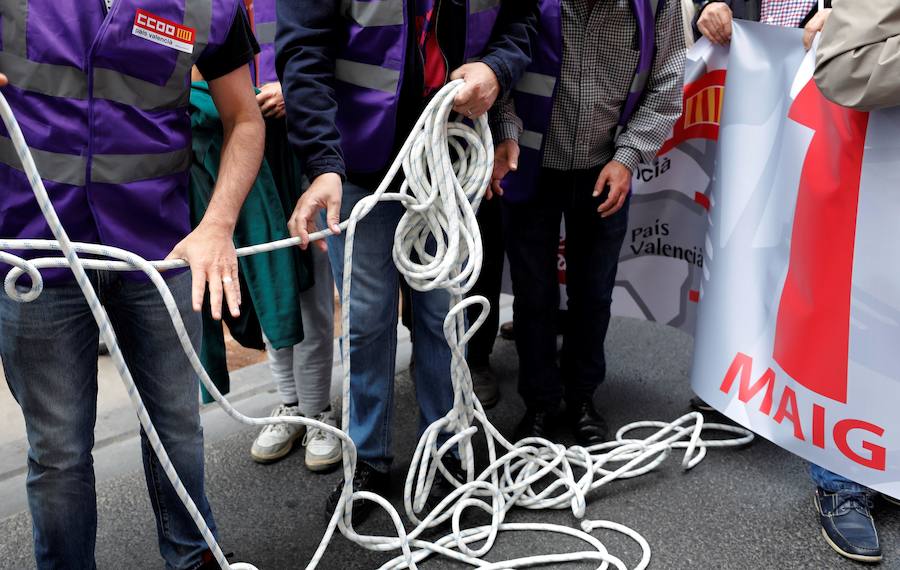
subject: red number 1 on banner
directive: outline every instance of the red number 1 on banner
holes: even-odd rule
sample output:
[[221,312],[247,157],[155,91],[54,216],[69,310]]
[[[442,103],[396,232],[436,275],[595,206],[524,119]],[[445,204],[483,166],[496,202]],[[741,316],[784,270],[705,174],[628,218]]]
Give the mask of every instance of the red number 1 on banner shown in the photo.
[[841,107],[826,100],[811,79],[796,98],[789,112],[790,119],[815,130],[802,170],[792,234],[789,267],[778,311],[774,355],[775,360],[797,382],[820,395],[846,404],[848,389],[847,383],[852,275],[858,205],[868,114]]

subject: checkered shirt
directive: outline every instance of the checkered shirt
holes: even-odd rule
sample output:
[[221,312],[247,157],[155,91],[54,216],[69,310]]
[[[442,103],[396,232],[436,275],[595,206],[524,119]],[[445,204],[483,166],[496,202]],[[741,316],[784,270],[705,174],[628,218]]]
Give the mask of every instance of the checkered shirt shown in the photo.
[[[561,74],[555,98],[550,127],[544,144],[543,167],[563,170],[588,169],[615,159],[633,170],[639,162],[652,160],[682,112],[682,90],[686,49],[680,1],[665,0],[665,6],[657,18],[657,52],[644,97],[618,141],[612,140],[639,60],[637,23],[628,0],[562,0],[563,53]],[[518,139],[521,127],[512,98],[507,97],[496,106],[491,115],[496,140]]]
[[803,20],[812,10],[817,4],[817,0],[763,0],[761,6],[760,21],[767,24],[786,27],[798,27]]

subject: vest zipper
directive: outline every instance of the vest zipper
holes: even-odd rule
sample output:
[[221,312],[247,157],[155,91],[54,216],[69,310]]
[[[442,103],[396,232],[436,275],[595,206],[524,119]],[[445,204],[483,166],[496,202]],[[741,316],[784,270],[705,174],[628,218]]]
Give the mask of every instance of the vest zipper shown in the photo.
[[87,53],[84,67],[88,82],[87,100],[88,104],[88,144],[87,148],[85,180],[85,194],[100,241],[104,242],[96,210],[92,200],[90,188],[92,183],[91,177],[92,167],[92,160],[94,152],[94,104],[93,89],[94,85],[93,64],[94,56],[98,46],[123,0],[119,0],[113,3],[112,7],[106,15]]
[[[443,60],[445,73],[444,80],[444,84],[448,83],[450,71],[449,66],[449,61],[447,58],[443,48],[440,44],[439,28],[442,4],[441,0],[435,0],[435,8],[436,12],[434,16],[435,20],[434,25],[434,32],[435,40],[438,46],[438,50]],[[424,64],[423,66],[423,72],[424,70]]]
[[[414,0],[410,0],[406,12],[407,17],[412,17],[412,29],[415,39],[414,44],[417,60],[421,66],[422,76],[422,85],[416,86],[422,94],[425,90],[425,60],[424,47],[421,43],[422,37],[418,29],[418,7]],[[408,50],[409,44],[408,39],[404,43]],[[404,69],[406,66],[407,57],[404,57]],[[412,12],[410,12],[410,5]]]

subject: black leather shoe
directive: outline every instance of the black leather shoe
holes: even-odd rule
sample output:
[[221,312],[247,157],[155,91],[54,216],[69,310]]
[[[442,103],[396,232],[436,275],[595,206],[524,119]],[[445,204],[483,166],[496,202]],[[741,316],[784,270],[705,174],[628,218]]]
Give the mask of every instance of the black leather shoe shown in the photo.
[[485,410],[491,409],[498,403],[500,395],[498,379],[489,364],[487,365],[470,367],[472,381],[474,393],[481,403]]
[[588,401],[574,405],[569,407],[569,413],[572,423],[572,428],[575,439],[578,444],[585,447],[605,442],[609,432],[607,424],[594,407],[593,403]]
[[[353,479],[353,492],[367,491],[385,496],[389,490],[390,478],[389,474],[378,471],[373,467],[363,462],[358,462]],[[370,501],[355,501],[353,507],[352,521],[354,526],[359,525],[367,519],[376,505]],[[344,481],[342,477],[326,501],[325,513],[328,520],[332,516],[340,500],[344,485]]]
[[689,401],[690,408],[696,411],[703,413],[713,413],[717,411],[714,407],[709,404],[704,400],[698,397],[694,397]]
[[550,419],[550,414],[545,411],[536,409],[528,408],[519,423],[514,434],[515,441],[530,437],[548,438]]
[[[429,496],[425,503],[423,510],[419,514],[420,518],[424,518],[433,511],[435,507],[457,488],[438,470],[435,475],[434,482]],[[462,484],[466,483],[466,473],[463,468],[459,459],[448,454],[444,456],[442,461],[444,466],[456,480]]]
[[816,488],[815,501],[822,529],[822,534],[829,546],[844,557],[861,562],[873,563],[880,562],[882,558],[882,551],[871,512],[872,506],[872,496],[858,492],[846,492],[830,493],[821,488]]

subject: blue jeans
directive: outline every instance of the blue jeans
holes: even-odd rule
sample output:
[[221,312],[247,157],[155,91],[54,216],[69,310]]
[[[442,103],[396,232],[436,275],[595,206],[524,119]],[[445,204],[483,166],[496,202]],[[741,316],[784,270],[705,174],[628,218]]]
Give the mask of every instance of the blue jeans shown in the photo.
[[840,491],[855,493],[862,493],[867,494],[872,492],[870,489],[822,467],[816,464],[811,463],[809,467],[810,475],[814,483],[819,487],[830,493],[836,493]]
[[[73,284],[47,288],[37,300],[23,305],[3,295],[0,301],[0,355],[11,392],[23,411],[29,444],[27,490],[33,525],[35,555],[38,568],[93,569],[97,521],[95,484],[92,455],[96,417],[98,328],[79,288]],[[204,455],[202,427],[200,422],[197,378],[181,348],[168,315],[155,288],[148,282],[122,279],[121,274],[90,272],[91,278],[110,317],[133,378],[164,445],[185,486],[212,529],[216,529],[204,489]],[[144,468],[149,495],[156,518],[160,551],[168,568],[188,569],[197,567],[207,546],[152,453],[142,430],[141,435]],[[188,272],[167,280],[194,344],[199,344],[200,319],[191,309],[191,277]]]
[[[399,202],[378,204],[356,227],[350,299],[350,346],[351,370],[349,435],[357,446],[359,459],[380,470],[387,470],[392,460],[391,440],[398,316],[399,274],[393,262],[391,251],[396,227],[405,210]],[[428,425],[447,414],[453,403],[453,392],[450,380],[451,354],[443,333],[443,322],[449,310],[449,294],[442,290],[426,292],[411,291],[415,368],[414,379],[420,412],[420,435]],[[338,291],[342,291],[345,244],[343,235],[328,239],[329,253]],[[347,219],[357,202],[372,192],[354,184],[345,182],[340,219]]]

